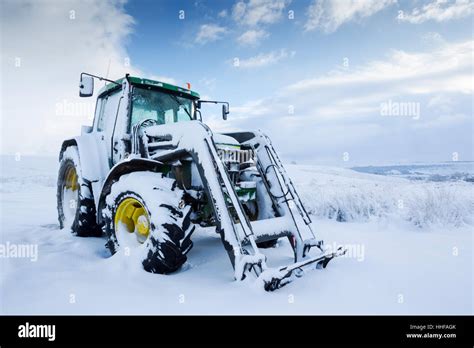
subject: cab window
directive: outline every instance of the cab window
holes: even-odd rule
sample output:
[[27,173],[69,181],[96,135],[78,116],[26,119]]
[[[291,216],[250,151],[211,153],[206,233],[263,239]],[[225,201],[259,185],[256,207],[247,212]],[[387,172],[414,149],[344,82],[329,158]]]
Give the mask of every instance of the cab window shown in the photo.
[[114,126],[120,99],[121,95],[120,91],[117,91],[107,96],[103,99],[99,114],[99,117],[97,125],[97,130],[106,132],[111,134]]
[[97,99],[96,106],[94,116],[94,124],[97,130],[97,126],[98,122],[101,112],[103,102],[104,98],[100,97],[98,98]]
[[146,119],[153,119],[159,124],[165,124],[192,120],[193,111],[193,103],[191,99],[182,97],[172,94],[156,90],[135,87],[133,91],[132,100],[131,127],[132,126]]

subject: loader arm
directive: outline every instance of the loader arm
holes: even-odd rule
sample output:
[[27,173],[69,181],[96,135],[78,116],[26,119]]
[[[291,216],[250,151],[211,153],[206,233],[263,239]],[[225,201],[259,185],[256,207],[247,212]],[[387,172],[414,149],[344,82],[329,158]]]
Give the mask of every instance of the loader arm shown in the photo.
[[[191,121],[182,123],[145,127],[142,136],[149,158],[158,161],[167,161],[190,155],[196,164],[214,213],[216,226],[234,269],[234,279],[241,280],[251,273],[263,280],[265,289],[273,290],[287,284],[304,270],[324,266],[333,258],[342,254],[342,250],[332,253],[324,252],[322,241],[316,239],[311,227],[311,221],[293,184],[287,174],[268,137],[259,132],[254,134],[252,138],[242,143],[255,153],[256,165],[279,216],[271,219],[250,222],[244,210],[226,169],[218,155],[211,130],[199,121]],[[266,263],[266,259],[257,246],[258,235],[263,233],[277,237],[287,236],[293,248],[295,263],[276,269],[269,269]],[[309,250],[315,246],[320,249],[320,253],[314,257],[309,257]],[[236,220],[230,212],[231,207],[235,213]]]
[[[181,157],[185,154],[191,155],[197,166],[207,194],[212,204],[217,228],[234,269],[234,275],[237,280],[241,280],[245,278],[248,272],[252,272],[257,276],[267,268],[264,255],[260,253],[255,241],[253,230],[238,198],[233,185],[230,180],[226,169],[218,156],[211,132],[204,124],[198,121],[191,121],[145,128],[144,133],[145,137],[154,139],[153,145],[156,154],[150,154],[151,159],[158,161]],[[225,198],[224,188],[238,217],[238,223],[234,222]]]

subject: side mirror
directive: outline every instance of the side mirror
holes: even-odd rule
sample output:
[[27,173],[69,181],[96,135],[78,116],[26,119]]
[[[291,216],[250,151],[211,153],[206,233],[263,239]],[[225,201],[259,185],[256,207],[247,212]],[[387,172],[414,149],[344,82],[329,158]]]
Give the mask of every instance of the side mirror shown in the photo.
[[227,104],[223,104],[222,107],[222,116],[224,120],[227,120],[227,116],[229,113],[229,105]]
[[79,88],[80,86],[79,95],[81,97],[89,97],[93,95],[94,87],[94,78],[91,76],[89,76],[81,74]]

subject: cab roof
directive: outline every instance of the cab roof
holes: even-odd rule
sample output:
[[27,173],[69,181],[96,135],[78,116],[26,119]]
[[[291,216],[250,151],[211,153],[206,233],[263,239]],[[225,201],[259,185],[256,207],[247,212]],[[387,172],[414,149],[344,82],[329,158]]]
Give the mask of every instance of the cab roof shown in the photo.
[[[154,80],[141,78],[139,77],[135,77],[129,76],[129,80],[132,85],[137,85],[146,86],[157,87],[174,92],[184,93],[194,98],[200,98],[200,96],[197,92],[184,88],[180,87],[167,83]],[[103,93],[108,91],[117,87],[114,83],[109,83],[102,88],[99,92],[99,95],[103,94]],[[120,85],[125,79],[125,77],[114,81]]]

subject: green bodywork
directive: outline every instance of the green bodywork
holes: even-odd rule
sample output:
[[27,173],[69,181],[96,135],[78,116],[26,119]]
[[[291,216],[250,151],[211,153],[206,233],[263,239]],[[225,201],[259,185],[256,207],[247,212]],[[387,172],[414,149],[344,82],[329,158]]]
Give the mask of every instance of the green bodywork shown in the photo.
[[[239,186],[235,186],[235,190],[240,201],[244,203],[246,202],[253,201],[256,199],[256,188],[243,188]],[[231,204],[231,202],[230,198],[226,192],[225,191],[225,196],[227,203]]]
[[256,199],[256,188],[242,188],[238,186],[236,186],[235,189],[240,201],[244,202],[253,201]]
[[[239,186],[235,186],[235,190],[240,201],[244,204],[250,202],[256,202],[256,188],[242,188]],[[213,213],[212,204],[209,202],[206,203],[200,211],[200,215],[203,221],[209,221],[214,217]],[[227,204],[231,210],[232,215],[236,218],[235,211],[232,207],[232,203],[230,198],[224,188],[224,194]]]
[[[193,99],[197,99],[201,97],[197,92],[183,88],[167,83],[154,80],[135,77],[129,76],[129,80],[132,85],[148,86],[152,87],[156,87],[171,91],[177,93],[183,93],[188,95]],[[100,95],[112,89],[118,88],[116,87],[118,86],[112,83],[109,83],[102,88],[99,92],[99,96]],[[121,85],[126,78],[122,78],[115,81],[115,82]]]

